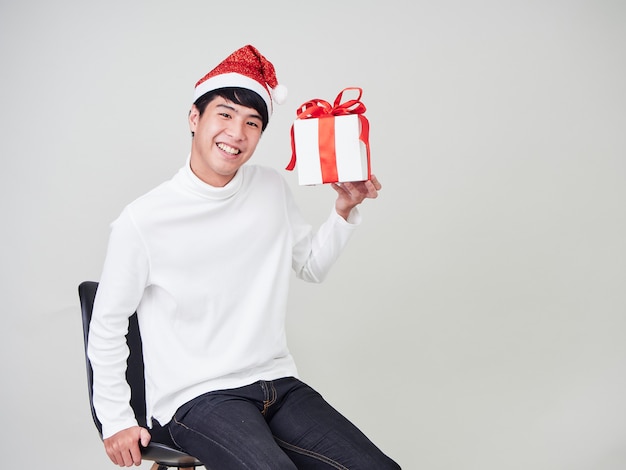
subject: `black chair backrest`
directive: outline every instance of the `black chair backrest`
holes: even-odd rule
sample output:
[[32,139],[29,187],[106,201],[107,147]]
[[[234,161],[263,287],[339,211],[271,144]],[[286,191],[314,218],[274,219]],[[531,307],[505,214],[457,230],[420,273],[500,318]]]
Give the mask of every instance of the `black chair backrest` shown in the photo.
[[[126,338],[130,353],[127,362],[126,378],[131,388],[131,405],[140,426],[146,427],[145,382],[142,345],[136,312],[130,317],[128,331]],[[84,281],[79,286],[79,296],[81,307],[84,344],[88,383],[89,398],[93,420],[102,437],[102,426],[96,415],[93,403],[93,371],[87,353],[88,336],[94,302],[99,282],[91,281]]]
[[[129,355],[127,362],[126,378],[131,388],[131,399],[130,403],[140,426],[146,427],[145,381],[142,345],[136,312],[129,319],[129,326],[126,338],[129,349]],[[204,465],[199,461],[176,448],[167,429],[155,421],[150,431],[152,437],[148,447],[142,447],[142,458],[156,462],[159,469],[173,467],[185,469]],[[94,281],[84,281],[79,286],[79,297],[81,306],[85,356],[87,371],[89,398],[92,416],[97,429],[102,438],[102,426],[96,415],[93,403],[93,372],[87,353],[89,330],[98,283]]]

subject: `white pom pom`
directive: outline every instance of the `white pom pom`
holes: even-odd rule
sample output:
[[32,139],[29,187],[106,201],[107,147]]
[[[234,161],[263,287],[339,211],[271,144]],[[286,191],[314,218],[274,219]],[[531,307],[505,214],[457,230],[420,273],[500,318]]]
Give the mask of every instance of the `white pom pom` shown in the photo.
[[272,97],[275,103],[280,105],[281,104],[285,103],[288,94],[288,90],[286,86],[279,84],[272,90]]

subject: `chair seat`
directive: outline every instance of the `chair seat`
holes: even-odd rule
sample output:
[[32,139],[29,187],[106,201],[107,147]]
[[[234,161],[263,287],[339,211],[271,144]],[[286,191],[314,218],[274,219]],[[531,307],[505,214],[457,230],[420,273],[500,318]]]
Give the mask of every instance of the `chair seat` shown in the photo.
[[142,448],[142,456],[146,459],[168,467],[189,467],[202,466],[201,462],[185,453],[161,443],[152,442],[146,447]]

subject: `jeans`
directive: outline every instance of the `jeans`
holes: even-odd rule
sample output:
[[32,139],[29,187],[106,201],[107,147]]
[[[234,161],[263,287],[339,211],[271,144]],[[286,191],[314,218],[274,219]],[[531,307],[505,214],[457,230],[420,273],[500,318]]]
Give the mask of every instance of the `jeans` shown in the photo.
[[358,429],[325,401],[319,393],[296,378],[285,378],[273,381],[261,381],[239,388],[206,393],[181,406],[168,426],[171,437],[181,449],[200,460],[208,470],[252,469],[256,470],[311,469],[374,470],[401,469],[396,463],[384,454]]

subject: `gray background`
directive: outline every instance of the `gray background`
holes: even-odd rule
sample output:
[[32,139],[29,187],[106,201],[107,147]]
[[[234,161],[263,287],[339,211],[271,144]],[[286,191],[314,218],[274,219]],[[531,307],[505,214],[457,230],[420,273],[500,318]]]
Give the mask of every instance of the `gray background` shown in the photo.
[[[55,469],[111,469],[89,417],[76,286],[81,280],[99,278],[110,224],[125,204],[172,175],[184,163],[190,144],[186,120],[195,81],[235,49],[252,42],[277,66],[279,80],[290,89],[289,102],[278,108],[253,161],[282,169],[290,159],[289,128],[299,105],[312,97],[332,100],[344,86],[362,86],[370,120],[373,167],[384,186],[380,198],[363,206],[364,222],[324,285],[293,284],[289,341],[302,375],[406,469],[471,470],[623,470],[626,466],[626,210],[626,4],[621,1],[398,1],[234,2],[182,1],[88,2],[76,0],[2,2],[0,6],[0,175],[2,327],[1,450],[6,468],[25,463]],[[328,187],[298,187],[296,173],[284,172],[310,222],[320,224],[330,209],[335,193]]]

